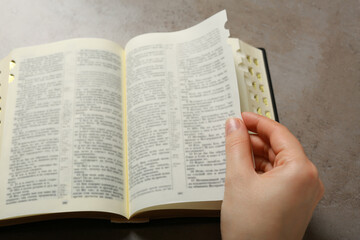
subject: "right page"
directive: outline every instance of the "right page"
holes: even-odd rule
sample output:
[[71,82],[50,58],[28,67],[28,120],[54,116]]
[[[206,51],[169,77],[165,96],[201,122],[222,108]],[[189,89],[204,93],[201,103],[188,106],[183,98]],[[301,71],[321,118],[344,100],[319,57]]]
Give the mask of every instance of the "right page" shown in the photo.
[[222,11],[201,23],[189,29],[172,33],[159,33],[142,35],[130,40],[126,47],[126,65],[127,123],[129,210],[130,215],[155,206],[176,203],[222,200],[223,196],[226,163],[225,156],[225,132],[224,128],[226,119],[232,116],[240,116],[240,107],[236,75],[231,50],[227,42],[229,32],[223,28],[226,21],[226,12]]

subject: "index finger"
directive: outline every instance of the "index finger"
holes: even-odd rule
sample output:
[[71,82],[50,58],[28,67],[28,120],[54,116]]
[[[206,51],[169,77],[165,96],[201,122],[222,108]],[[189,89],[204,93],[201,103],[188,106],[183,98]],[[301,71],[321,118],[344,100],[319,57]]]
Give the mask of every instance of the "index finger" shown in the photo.
[[258,133],[261,138],[268,142],[276,155],[280,152],[286,149],[290,149],[294,150],[297,149],[303,151],[302,146],[296,138],[286,127],[275,121],[263,116],[254,113],[248,112],[243,112],[242,115],[244,122],[248,129],[253,132]]

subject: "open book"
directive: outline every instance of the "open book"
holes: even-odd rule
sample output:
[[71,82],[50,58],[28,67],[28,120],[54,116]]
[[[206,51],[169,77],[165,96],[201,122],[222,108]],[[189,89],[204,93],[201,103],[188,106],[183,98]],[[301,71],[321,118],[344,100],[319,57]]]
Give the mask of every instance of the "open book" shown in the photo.
[[112,41],[100,39],[76,39],[14,50],[0,62],[0,121],[0,225],[63,217],[89,217],[106,218],[116,221],[140,221],[151,218],[189,216],[207,216],[218,215],[223,196],[225,172],[224,123],[229,116],[240,116],[241,108],[246,111],[254,111],[275,119],[276,112],[263,52],[237,39],[228,39],[230,33],[223,28],[226,21],[226,12],[222,11],[194,27],[179,32],[144,34],[131,39],[124,49]]

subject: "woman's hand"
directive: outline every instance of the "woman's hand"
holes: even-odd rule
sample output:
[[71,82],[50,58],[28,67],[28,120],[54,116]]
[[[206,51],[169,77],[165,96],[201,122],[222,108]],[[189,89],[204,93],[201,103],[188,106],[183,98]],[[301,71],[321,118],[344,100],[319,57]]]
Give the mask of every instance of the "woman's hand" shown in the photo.
[[[296,138],[282,125],[265,117],[252,113],[242,113],[243,120],[233,118],[226,121],[226,170],[225,193],[221,211],[221,231],[223,239],[301,239],[311,218],[313,212],[317,204],[323,195],[324,189],[316,168],[305,154],[302,147]],[[253,131],[256,135],[249,135],[248,130]],[[254,169],[252,150],[254,155],[255,167]]]

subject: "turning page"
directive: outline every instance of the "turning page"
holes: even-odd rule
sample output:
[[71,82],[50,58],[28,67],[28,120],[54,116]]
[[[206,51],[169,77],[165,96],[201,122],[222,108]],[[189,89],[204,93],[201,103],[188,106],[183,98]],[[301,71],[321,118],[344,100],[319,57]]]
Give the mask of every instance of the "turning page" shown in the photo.
[[3,122],[3,136],[1,148],[0,205],[0,219],[29,215],[73,211],[98,211],[125,214],[125,202],[123,154],[121,81],[122,75],[122,49],[116,44],[107,40],[93,39],[76,39],[51,44],[14,50],[10,55],[11,63],[5,111],[7,116]]
[[[165,204],[222,200],[224,188],[225,170],[225,132],[224,127],[226,119],[232,116],[240,116],[240,107],[236,76],[231,50],[227,43],[229,32],[224,29],[227,12],[223,11],[195,26],[179,32],[146,34],[131,39],[125,48],[126,58],[127,129],[128,157],[129,215],[147,208]],[[180,208],[190,208],[190,204],[183,204]],[[202,208],[214,208],[203,203]]]

